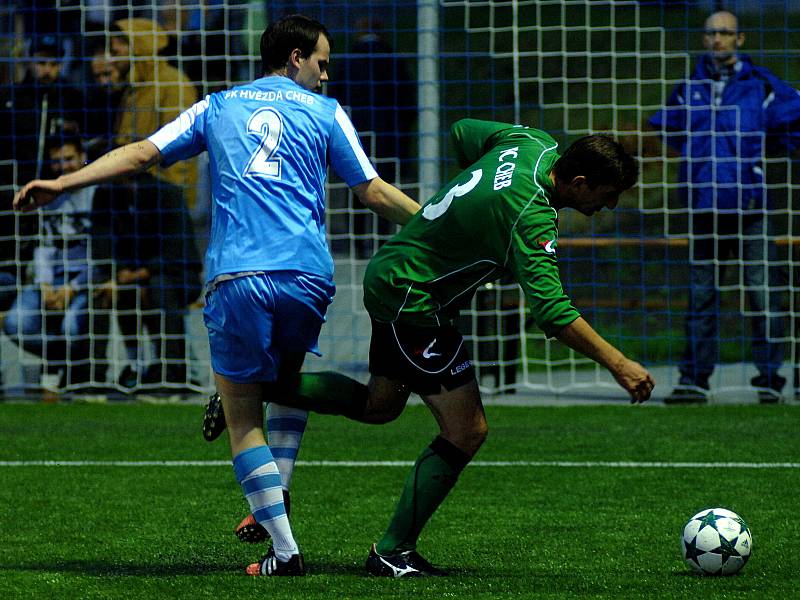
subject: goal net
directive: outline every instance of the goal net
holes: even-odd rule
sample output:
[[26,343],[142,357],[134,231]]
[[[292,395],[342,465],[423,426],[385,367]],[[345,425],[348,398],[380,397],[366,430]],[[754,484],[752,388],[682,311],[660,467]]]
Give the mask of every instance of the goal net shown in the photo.
[[[674,87],[688,78],[703,51],[704,20],[720,3],[597,0],[419,1],[412,6],[392,0],[356,2],[241,2],[218,0],[161,2],[56,0],[0,7],[4,124],[0,124],[1,199],[0,311],[9,323],[9,308],[28,289],[42,289],[33,252],[46,243],[41,214],[33,219],[10,212],[8,199],[28,178],[53,172],[52,145],[71,136],[71,120],[90,158],[117,143],[142,138],[203,95],[260,76],[259,39],[265,23],[296,11],[323,21],[335,38],[327,94],[336,97],[349,113],[381,177],[423,202],[457,170],[446,133],[451,123],[466,116],[528,125],[547,130],[563,147],[582,135],[608,132],[640,159],[641,183],[623,195],[618,209],[587,218],[571,210],[560,211],[558,257],[564,285],[580,312],[603,336],[656,373],[661,394],[675,384],[686,343],[685,324],[689,309],[690,269],[700,235],[682,198],[681,156],[667,149],[647,120],[663,107]],[[38,317],[41,332],[83,349],[56,359],[25,344],[6,326],[0,345],[5,390],[39,387],[49,365],[89,364],[88,382],[76,377],[75,384],[127,389],[120,380],[132,366],[136,389],[208,390],[212,385],[200,293],[177,305],[181,327],[149,298],[133,294],[127,304],[88,302],[86,325],[66,334],[43,308]],[[713,390],[745,393],[755,375],[752,325],[768,313],[766,339],[784,352],[780,373],[796,386],[797,242],[793,163],[779,150],[765,154],[761,164],[770,198],[769,229],[752,235],[775,243],[776,255],[712,259],[713,287],[717,287]],[[541,334],[526,315],[525,301],[515,283],[502,280],[481,288],[461,319],[483,392],[508,396],[513,392],[621,395],[607,371]],[[370,327],[361,302],[361,279],[368,259],[395,230],[359,204],[344,184],[333,176],[328,183],[328,231],[336,263],[337,294],[320,341],[323,358],[309,358],[306,369],[332,369],[366,379]],[[746,36],[742,51],[794,87],[800,87],[797,47],[800,10],[791,0],[742,1],[730,3]],[[163,234],[178,239],[182,264],[193,264],[191,248],[201,257],[207,243],[211,203],[204,156],[185,168],[156,175],[149,194],[157,216],[174,186],[181,191],[186,209],[168,211],[179,225]],[[778,304],[761,311],[751,303],[756,284],[746,275],[758,260],[767,265]],[[53,46],[61,74],[53,84],[33,76],[37,64],[46,69]],[[99,256],[93,259],[113,280],[124,266]],[[62,264],[79,236],[59,241]],[[65,88],[78,89],[82,105],[70,106]],[[160,371],[143,384],[143,373],[156,364]],[[49,89],[47,116],[42,124],[43,98]],[[87,288],[94,298],[102,284],[100,279]],[[119,313],[132,318],[122,328]],[[127,48],[114,40],[126,36]]]

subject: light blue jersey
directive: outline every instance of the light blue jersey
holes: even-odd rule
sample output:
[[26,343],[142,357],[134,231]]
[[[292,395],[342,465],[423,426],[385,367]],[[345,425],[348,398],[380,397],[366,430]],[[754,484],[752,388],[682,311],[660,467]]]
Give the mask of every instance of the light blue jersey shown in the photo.
[[148,138],[161,151],[164,167],[208,149],[213,202],[211,235],[206,258],[206,278],[209,283],[221,275],[255,271],[297,271],[333,279],[333,262],[326,241],[324,210],[325,206],[324,183],[328,164],[351,187],[375,178],[377,174],[363,150],[351,121],[336,100],[307,91],[285,76],[267,76],[250,83],[208,96]]

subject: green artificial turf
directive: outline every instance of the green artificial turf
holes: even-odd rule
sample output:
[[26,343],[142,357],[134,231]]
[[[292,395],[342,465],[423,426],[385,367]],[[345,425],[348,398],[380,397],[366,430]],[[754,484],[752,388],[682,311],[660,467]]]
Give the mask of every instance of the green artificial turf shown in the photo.
[[[437,432],[426,408],[411,405],[397,422],[384,426],[365,426],[335,417],[312,416],[293,481],[293,526],[311,572],[306,578],[276,579],[246,577],[242,567],[261,556],[262,548],[239,543],[231,531],[247,510],[233,476],[225,438],[209,445],[200,437],[201,406],[174,405],[0,404],[0,598],[549,598],[586,597],[625,598],[789,598],[800,588],[800,542],[795,531],[800,483],[797,406],[661,407],[657,406],[489,407],[490,438],[422,535],[418,551],[452,574],[444,579],[386,580],[367,577],[362,567],[371,542],[377,540],[389,519],[410,463]],[[749,522],[754,538],[753,558],[739,575],[727,578],[697,577],[680,559],[679,539],[684,522],[699,509],[720,505],[737,511]],[[10,466],[8,461],[199,461],[198,465],[162,465]],[[312,461],[401,461],[403,465],[346,466]],[[722,466],[731,462],[796,464],[775,468]],[[704,468],[669,466],[675,463],[715,463]],[[544,461],[545,465],[508,465],[514,461]],[[614,462],[634,462],[640,466],[614,467]]]

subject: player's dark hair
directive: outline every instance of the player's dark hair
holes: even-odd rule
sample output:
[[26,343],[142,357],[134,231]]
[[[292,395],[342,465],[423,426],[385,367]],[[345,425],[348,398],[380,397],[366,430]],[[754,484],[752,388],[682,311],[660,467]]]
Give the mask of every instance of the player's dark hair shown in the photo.
[[260,48],[263,72],[270,73],[277,71],[285,67],[293,50],[299,48],[303,57],[308,57],[313,53],[320,35],[324,35],[331,46],[333,45],[331,36],[323,24],[313,19],[303,15],[295,14],[283,18],[271,24],[266,28],[261,37]]
[[553,170],[557,178],[563,182],[570,182],[577,176],[583,176],[591,189],[595,188],[600,185],[611,185],[620,192],[629,189],[636,183],[638,176],[638,165],[635,159],[629,155],[622,145],[611,138],[603,135],[591,135],[579,139],[569,146],[554,165]]

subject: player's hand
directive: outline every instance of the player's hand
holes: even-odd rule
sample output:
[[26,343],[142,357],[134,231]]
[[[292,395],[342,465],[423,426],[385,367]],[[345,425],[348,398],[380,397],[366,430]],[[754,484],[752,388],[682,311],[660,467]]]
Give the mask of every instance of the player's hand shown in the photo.
[[631,403],[640,403],[649,399],[655,384],[651,375],[640,363],[626,359],[626,360],[613,371],[614,376],[617,381],[631,396]]
[[36,179],[26,184],[15,196],[13,203],[13,209],[23,212],[29,212],[34,210],[41,206],[48,204],[57,198],[63,191],[63,185],[57,180],[40,180]]

